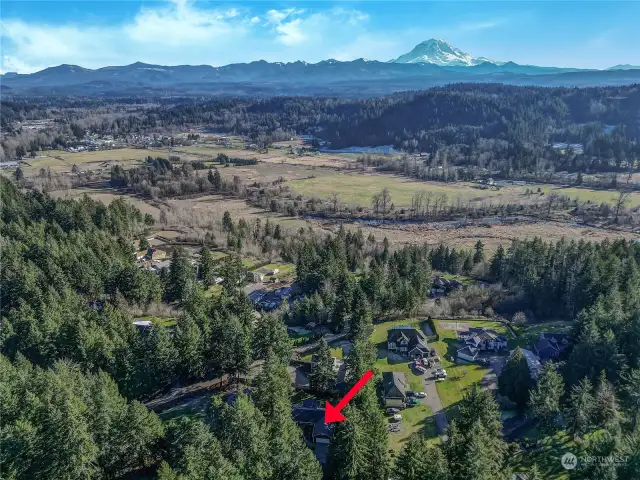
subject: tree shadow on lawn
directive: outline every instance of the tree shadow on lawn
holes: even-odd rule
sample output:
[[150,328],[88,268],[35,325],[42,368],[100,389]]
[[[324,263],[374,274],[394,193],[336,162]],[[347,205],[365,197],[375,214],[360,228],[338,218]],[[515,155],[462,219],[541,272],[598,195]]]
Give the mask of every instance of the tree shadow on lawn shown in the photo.
[[381,342],[376,345],[377,349],[377,359],[387,359],[387,363],[390,365],[403,364],[408,364],[411,360],[411,359],[387,350],[386,346],[386,342]]
[[457,352],[460,347],[460,343],[458,339],[448,338],[444,338],[443,341],[445,344],[447,348],[445,354],[447,358],[451,358],[455,359],[457,355]]

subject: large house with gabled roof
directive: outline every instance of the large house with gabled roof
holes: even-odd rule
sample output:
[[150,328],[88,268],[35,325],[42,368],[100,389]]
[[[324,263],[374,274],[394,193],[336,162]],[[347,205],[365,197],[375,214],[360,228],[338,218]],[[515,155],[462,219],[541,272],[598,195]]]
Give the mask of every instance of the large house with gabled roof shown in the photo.
[[389,351],[413,358],[423,358],[431,355],[435,355],[435,350],[429,349],[425,336],[418,330],[409,326],[396,326],[388,330],[387,335],[387,348]]

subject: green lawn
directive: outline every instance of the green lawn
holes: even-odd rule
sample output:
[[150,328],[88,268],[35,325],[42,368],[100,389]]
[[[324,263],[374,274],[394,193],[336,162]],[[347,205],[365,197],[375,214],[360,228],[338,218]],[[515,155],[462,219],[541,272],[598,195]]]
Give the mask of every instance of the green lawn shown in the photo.
[[161,325],[165,327],[171,327],[176,326],[177,322],[176,318],[172,317],[161,317],[147,316],[142,317],[137,317],[137,319],[142,320],[148,320],[152,321],[156,325]]
[[405,373],[411,390],[416,391],[424,391],[424,386],[423,377],[415,375],[409,365],[410,359],[404,359],[400,362],[391,361],[383,355],[386,351],[387,331],[393,327],[410,325],[421,330],[421,324],[425,321],[413,318],[375,324],[370,340],[377,346],[379,358],[376,361],[376,368],[381,372],[393,371]]
[[418,432],[422,432],[427,438],[438,438],[432,411],[426,405],[421,404],[405,409],[401,412],[403,418],[401,423],[405,426],[405,430],[402,434],[396,435],[389,432],[389,448],[397,452],[401,449],[412,434]]
[[[433,345],[441,359],[441,367],[447,371],[448,378],[436,384],[439,397],[445,409],[459,402],[470,387],[475,383],[480,382],[489,369],[479,364],[458,364],[451,362],[448,358],[455,358],[459,345],[455,331],[439,327],[443,323],[455,323],[451,320],[440,320],[434,321],[440,340]],[[503,334],[509,338],[511,336],[506,326],[497,322],[485,321],[459,320],[460,323],[465,323],[473,327],[487,327],[498,333]]]
[[564,333],[568,333],[571,329],[571,322],[563,321],[551,321],[518,327],[514,327],[514,329],[518,335],[517,339],[510,341],[509,348],[515,348],[515,346],[519,346],[523,348],[531,347],[539,337],[541,332]]
[[[278,263],[272,263],[259,268],[257,271],[264,273],[271,270],[278,269],[278,273],[273,276],[281,280],[284,279],[294,279],[295,275],[295,265],[290,263],[285,263],[282,262]],[[265,279],[271,278],[272,276],[268,275],[265,275]]]
[[[342,360],[343,358],[343,352],[342,347],[330,347],[330,351],[332,356],[338,359]],[[312,358],[313,354],[314,353],[310,353],[300,358],[302,361],[306,361],[310,362]]]
[[389,189],[392,201],[396,207],[410,205],[414,193],[422,191],[431,192],[433,196],[446,195],[451,203],[459,196],[468,201],[477,197],[486,197],[499,196],[501,192],[489,190],[480,190],[473,184],[461,182],[449,184],[439,184],[414,181],[404,178],[390,175],[346,174],[341,172],[312,178],[289,181],[289,184],[294,191],[306,196],[319,197],[328,197],[333,194],[337,194],[342,202],[370,206],[372,202],[372,195],[380,191],[385,187]]

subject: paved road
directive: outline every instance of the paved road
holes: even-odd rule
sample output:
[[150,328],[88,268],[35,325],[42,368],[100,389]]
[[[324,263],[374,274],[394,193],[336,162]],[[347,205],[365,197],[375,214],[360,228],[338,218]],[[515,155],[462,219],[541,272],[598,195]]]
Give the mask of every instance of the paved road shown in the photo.
[[435,380],[433,376],[437,367],[433,367],[426,372],[423,379],[425,388],[426,397],[423,402],[433,411],[436,427],[440,435],[444,436],[448,427],[448,420],[437,392]]

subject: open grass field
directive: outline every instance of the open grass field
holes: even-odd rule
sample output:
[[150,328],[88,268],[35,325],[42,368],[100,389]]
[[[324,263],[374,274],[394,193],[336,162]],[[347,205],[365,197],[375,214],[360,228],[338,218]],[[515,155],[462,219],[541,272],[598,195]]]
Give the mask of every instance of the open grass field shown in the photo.
[[433,413],[430,408],[423,404],[419,404],[402,411],[402,424],[405,430],[399,434],[389,433],[388,438],[389,444],[389,448],[397,452],[402,448],[412,434],[420,432],[426,437],[436,439],[438,438],[434,420]]
[[409,365],[410,360],[406,358],[402,358],[402,360],[396,360],[394,355],[387,355],[386,344],[388,330],[396,326],[413,326],[421,331],[421,325],[422,321],[418,319],[405,319],[375,324],[370,339],[377,347],[378,355],[375,366],[381,372],[393,371],[405,373],[411,390],[416,391],[423,391],[424,387],[423,376],[415,374],[413,370]]
[[[372,233],[378,240],[387,237],[392,244],[398,246],[405,244],[422,244],[427,243],[433,245],[444,243],[450,247],[472,249],[477,241],[481,240],[485,246],[485,250],[488,254],[494,251],[501,245],[508,247],[512,240],[539,237],[547,241],[557,242],[563,238],[570,240],[582,240],[594,242],[600,242],[606,239],[624,238],[628,240],[638,236],[629,232],[602,229],[565,224],[560,222],[543,220],[534,223],[500,224],[494,224],[489,228],[477,225],[471,225],[458,228],[451,226],[444,227],[440,225],[427,223],[405,224],[380,224],[376,222],[363,223],[345,222],[341,223],[344,227],[355,231],[361,229],[366,236]],[[336,233],[340,225],[328,221],[308,220],[312,227],[319,228]]]
[[[617,196],[616,192],[612,191],[570,187],[560,187],[553,185],[508,186],[498,190],[482,189],[478,184],[467,182],[446,183],[438,182],[420,182],[397,176],[374,174],[332,172],[330,175],[291,182],[292,189],[306,196],[314,196],[326,198],[333,194],[338,194],[342,202],[370,207],[372,195],[386,187],[390,191],[392,201],[396,207],[410,206],[414,194],[421,191],[430,192],[435,197],[446,195],[449,203],[458,199],[464,202],[489,203],[520,203],[543,202],[546,195],[552,192],[582,201],[590,201],[598,204],[603,202],[613,204]],[[640,193],[633,193],[628,205],[633,206],[640,205]],[[524,195],[527,190],[536,191],[539,186],[542,194]]]
[[[441,367],[447,371],[448,377],[445,381],[438,382],[436,386],[440,400],[445,409],[458,403],[470,387],[475,383],[480,383],[482,379],[490,370],[486,367],[476,364],[458,364],[451,362],[449,358],[455,358],[459,343],[455,331],[451,326],[456,321],[448,320],[439,320],[434,322],[441,340],[432,344],[441,359]],[[458,324],[466,324],[473,327],[487,327],[510,338],[507,328],[502,323],[486,321],[459,320]]]
[[364,206],[370,206],[373,194],[380,192],[385,187],[389,189],[392,201],[396,207],[407,206],[411,205],[411,200],[414,194],[421,191],[431,192],[433,196],[447,195],[449,201],[460,197],[465,201],[480,201],[504,195],[503,192],[479,189],[468,183],[445,184],[440,182],[419,182],[402,177],[386,175],[375,175],[359,173],[347,173],[334,172],[330,174],[307,179],[293,181],[289,183],[293,190],[307,196],[326,198],[333,194],[337,194],[342,202]]
[[[554,193],[561,195],[565,195],[573,199],[577,198],[579,201],[595,203],[596,204],[605,203],[614,204],[616,203],[619,193],[611,190],[597,190],[585,188],[569,187],[560,187],[553,185],[542,185],[541,188],[545,194]],[[635,207],[640,205],[640,193],[633,192],[627,205],[629,207]]]
[[533,344],[538,339],[541,332],[562,333],[569,333],[571,329],[571,322],[563,321],[554,321],[548,322],[527,325],[520,327],[513,327],[518,336],[517,339],[511,341],[509,347],[513,348],[517,346],[524,348],[531,348]]

